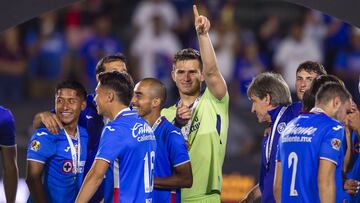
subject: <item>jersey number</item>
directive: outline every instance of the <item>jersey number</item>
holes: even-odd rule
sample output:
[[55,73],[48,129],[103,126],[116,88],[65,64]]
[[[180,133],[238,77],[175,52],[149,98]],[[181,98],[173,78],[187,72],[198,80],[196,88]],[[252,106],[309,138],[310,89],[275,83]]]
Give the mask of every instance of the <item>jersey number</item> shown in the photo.
[[291,152],[288,158],[288,168],[289,168],[293,165],[292,175],[290,187],[290,196],[298,196],[297,190],[295,188],[296,173],[297,171],[298,157],[296,153],[295,152]]
[[145,193],[149,193],[153,191],[153,185],[154,169],[155,153],[154,151],[150,151],[150,157],[147,152],[144,158],[144,179]]

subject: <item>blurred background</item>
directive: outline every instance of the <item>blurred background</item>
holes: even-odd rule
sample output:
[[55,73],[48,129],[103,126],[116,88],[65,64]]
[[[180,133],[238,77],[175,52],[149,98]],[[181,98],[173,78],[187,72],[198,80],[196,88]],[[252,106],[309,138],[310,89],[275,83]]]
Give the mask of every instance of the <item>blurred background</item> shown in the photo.
[[[32,119],[36,112],[52,109],[54,101],[54,87],[60,81],[67,79],[74,79],[83,83],[91,94],[96,86],[95,73],[95,66],[98,60],[108,54],[123,52],[128,58],[130,67],[129,71],[136,81],[146,76],[160,78],[168,86],[169,97],[168,104],[174,103],[177,97],[176,88],[171,80],[172,57],[178,50],[188,47],[197,48],[197,39],[193,24],[192,6],[194,2],[185,0],[151,0],[135,1],[113,0],[89,0],[73,4],[65,8],[47,13],[0,34],[0,104],[13,111],[16,121],[19,172],[22,179],[25,175],[27,141],[32,133]],[[256,115],[251,114],[251,105],[246,95],[246,88],[254,76],[263,71],[275,71],[281,73],[293,92],[297,67],[302,61],[311,60],[322,62],[325,66],[328,73],[335,74],[343,80],[357,102],[360,100],[357,88],[360,69],[360,30],[322,13],[278,0],[209,0],[198,1],[200,13],[210,19],[212,27],[210,34],[217,56],[220,69],[228,84],[230,97],[230,124],[226,157],[223,169],[224,179],[222,198],[223,202],[237,202],[257,182],[261,158],[261,142],[264,126],[257,123]],[[18,192],[19,202],[23,202],[27,197],[26,185],[22,182]],[[3,191],[0,186],[0,202],[4,202]]]

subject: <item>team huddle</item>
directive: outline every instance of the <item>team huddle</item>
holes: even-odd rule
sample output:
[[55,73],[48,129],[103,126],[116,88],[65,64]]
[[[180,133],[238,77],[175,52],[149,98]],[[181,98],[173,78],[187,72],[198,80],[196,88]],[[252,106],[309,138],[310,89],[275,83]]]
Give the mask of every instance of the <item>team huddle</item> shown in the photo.
[[[166,101],[166,86],[156,78],[144,78],[136,84],[127,72],[128,68],[125,56],[121,54],[110,55],[101,59],[96,66],[96,78],[98,83],[94,94],[88,94],[82,84],[75,81],[65,81],[58,84],[55,90],[55,100],[54,109],[36,114],[33,121],[35,131],[28,144],[26,182],[30,192],[29,202],[118,202],[167,203],[184,202],[188,203],[220,202],[222,182],[222,167],[225,155],[227,138],[229,96],[226,83],[218,67],[214,50],[208,34],[210,23],[207,18],[198,14],[194,5],[195,25],[200,51],[188,48],[176,53],[173,60],[172,78],[178,88],[180,97],[177,103],[168,108],[163,108]],[[327,74],[323,66],[315,62],[308,61],[299,65],[296,74],[296,91],[299,102],[292,102],[291,94],[288,86],[280,74],[266,72],[254,77],[247,90],[248,96],[252,103],[252,111],[261,123],[271,123],[265,131],[262,144],[262,158],[259,182],[246,196],[241,202],[252,202],[261,196],[263,202],[359,202],[360,161],[352,155],[353,143],[359,141],[360,119],[359,112],[343,82],[335,76]],[[4,182],[7,202],[15,202],[17,179],[16,152],[14,119],[10,111],[0,107],[0,144],[6,166]],[[202,82],[206,83],[206,89],[202,88]],[[15,162],[10,158],[5,157],[15,157]]]

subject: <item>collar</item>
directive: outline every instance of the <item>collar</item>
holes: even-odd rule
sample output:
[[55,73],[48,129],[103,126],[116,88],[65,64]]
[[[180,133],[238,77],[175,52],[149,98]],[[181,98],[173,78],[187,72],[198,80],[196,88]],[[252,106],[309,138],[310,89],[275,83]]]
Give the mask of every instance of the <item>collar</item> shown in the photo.
[[[75,138],[74,135],[72,135],[68,134],[71,139],[78,139],[79,136],[80,138],[80,133],[79,126],[77,126],[76,134]],[[62,134],[66,136],[67,132],[66,133],[65,129],[61,129],[60,132],[60,134]]]
[[159,125],[160,126],[164,121],[166,119],[162,116],[160,116],[155,122],[152,127],[152,129],[155,133],[155,131]]
[[120,117],[125,116],[132,115],[136,113],[137,112],[133,112],[131,109],[131,108],[128,107],[123,109],[119,112],[118,112],[114,118],[114,120],[115,120]]
[[97,106],[95,101],[95,97],[96,93],[92,93],[92,94],[87,95],[87,100],[88,102],[86,103],[89,103],[93,105],[95,108]]
[[278,106],[273,109],[269,111],[268,112],[269,116],[270,114],[271,119],[271,123],[272,125],[274,121],[275,123],[276,118],[280,111],[283,106],[281,105]]
[[312,113],[322,113],[326,114],[326,112],[321,108],[317,107],[313,107],[310,111]]
[[[197,98],[201,98],[205,91],[205,89],[203,90],[201,90],[199,95],[194,101],[192,104],[193,105]],[[175,105],[176,108],[181,100],[181,98],[179,97],[176,102]]]

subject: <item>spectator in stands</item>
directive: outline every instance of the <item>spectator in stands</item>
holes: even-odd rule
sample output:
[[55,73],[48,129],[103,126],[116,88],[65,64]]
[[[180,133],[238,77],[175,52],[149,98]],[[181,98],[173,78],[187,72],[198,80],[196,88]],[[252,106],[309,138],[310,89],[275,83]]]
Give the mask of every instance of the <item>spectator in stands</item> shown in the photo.
[[[160,15],[158,16],[153,16],[151,23],[152,27],[151,32],[142,32],[138,34],[132,43],[131,48],[132,63],[138,70],[138,74],[136,74],[139,79],[147,77],[154,77],[160,80],[168,87],[172,87],[173,83],[171,79],[172,63],[172,57],[181,47],[180,43],[178,39],[174,33],[166,26],[164,26],[166,20]],[[168,88],[168,91],[171,91],[171,88]]]
[[353,99],[358,103],[360,102],[360,98],[358,92],[358,77],[360,73],[360,29],[354,28],[352,32],[351,44],[349,48],[338,53],[336,57],[334,68],[335,73],[342,79],[343,79],[345,84],[349,91],[353,95]]
[[267,68],[264,58],[259,54],[256,42],[252,42],[250,43],[244,44],[243,53],[241,53],[236,57],[235,62],[233,76],[234,85],[236,85],[237,99],[243,100],[240,98],[247,98],[247,90],[248,86],[254,77],[260,73],[265,71]]
[[93,26],[94,32],[92,36],[82,45],[81,50],[81,54],[83,62],[85,66],[86,77],[85,80],[89,88],[94,89],[96,85],[95,70],[96,65],[99,60],[104,56],[112,54],[123,51],[123,46],[119,39],[113,36],[112,35],[112,22],[110,18],[105,14],[101,14],[96,17]]
[[273,57],[274,53],[280,42],[281,38],[280,39],[279,26],[280,22],[278,17],[274,15],[270,15],[260,24],[259,29],[257,32],[257,39],[259,46],[259,52],[264,55],[265,59],[269,65],[269,69],[273,69]]
[[0,39],[0,101],[3,103],[19,101],[24,97],[24,74],[26,70],[25,54],[22,46],[20,42],[19,30],[17,28],[13,28],[3,33]]
[[67,43],[64,38],[64,33],[59,28],[58,19],[57,21],[58,15],[56,12],[52,11],[40,17],[39,25],[39,29],[31,28],[26,32],[26,46],[29,57],[29,62],[28,62],[30,78],[30,89],[29,87],[30,95],[34,98],[50,98],[57,81],[62,79],[62,77],[64,66],[64,61],[67,51]]
[[322,56],[319,45],[311,39],[304,37],[304,31],[303,22],[297,21],[290,26],[290,31],[289,36],[282,40],[280,44],[275,53],[274,60],[275,65],[278,72],[282,74],[285,80],[289,85],[291,92],[295,92],[295,82],[296,78],[294,73],[300,63],[310,60],[320,62],[322,61]]
[[327,29],[326,36],[324,43],[324,47],[325,57],[324,63],[326,67],[332,67],[337,53],[340,50],[347,48],[348,45],[350,40],[351,32],[351,26],[337,19],[330,16],[325,15],[324,17],[324,21],[326,25]]
[[133,13],[134,13],[132,17],[132,23],[137,33],[140,33],[145,31],[147,32],[152,30],[153,29],[152,22],[155,16],[160,16],[163,20],[163,26],[164,26],[169,29],[172,29],[177,25],[178,21],[178,16],[174,6],[168,1],[164,0],[145,0],[140,2],[136,8]]

